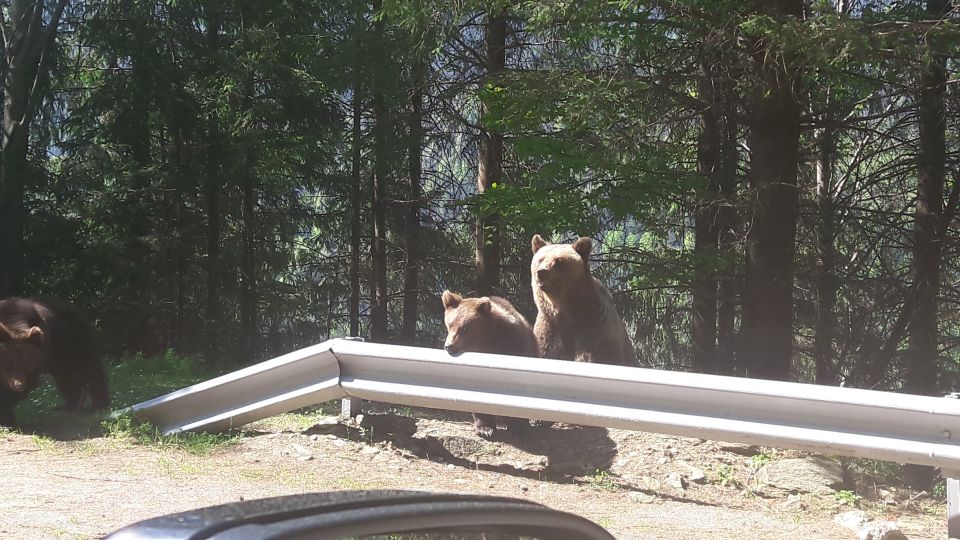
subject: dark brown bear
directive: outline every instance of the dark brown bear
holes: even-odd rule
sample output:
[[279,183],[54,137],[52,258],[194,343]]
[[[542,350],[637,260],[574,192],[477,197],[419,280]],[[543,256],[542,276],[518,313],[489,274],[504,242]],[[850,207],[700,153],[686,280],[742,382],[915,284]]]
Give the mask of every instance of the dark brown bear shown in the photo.
[[8,298],[0,301],[0,425],[15,426],[14,407],[38,385],[41,374],[48,373],[52,376],[59,392],[65,401],[65,409],[74,410],[78,408],[85,392],[90,395],[93,409],[106,409],[109,405],[107,380],[95,342],[93,328],[75,308],[64,302],[49,298]]
[[538,313],[534,328],[540,356],[547,358],[630,366],[638,366],[636,356],[622,320],[615,308],[611,294],[603,284],[591,275],[588,262],[593,242],[588,238],[581,237],[572,244],[549,244],[536,234],[532,240],[533,259],[531,264],[532,288]]
[[[454,357],[465,352],[473,352],[536,357],[538,352],[532,328],[520,313],[505,299],[498,297],[465,298],[446,289],[442,296],[445,311],[444,319],[448,334],[443,348]],[[477,434],[485,438],[491,438],[497,427],[497,416],[482,414],[474,414],[474,427]]]

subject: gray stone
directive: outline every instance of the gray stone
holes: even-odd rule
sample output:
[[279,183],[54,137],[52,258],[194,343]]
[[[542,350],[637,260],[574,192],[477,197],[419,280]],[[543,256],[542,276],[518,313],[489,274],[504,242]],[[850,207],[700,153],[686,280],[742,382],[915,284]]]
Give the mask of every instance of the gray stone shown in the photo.
[[869,520],[864,511],[860,510],[852,510],[840,514],[834,517],[834,522],[845,528],[855,531],[859,531]]
[[706,480],[706,476],[703,470],[683,460],[679,460],[675,463],[682,468],[681,473],[688,478],[691,482],[702,483]]
[[666,480],[667,485],[683,490],[685,490],[687,486],[687,481],[685,477],[677,472],[671,472],[668,476]]
[[662,485],[660,481],[652,477],[644,476],[637,479],[636,484],[639,488],[644,490],[651,491],[657,491],[661,489]]
[[647,504],[656,502],[658,500],[656,496],[647,493],[636,491],[630,491],[627,495],[630,500],[638,503]]
[[833,519],[836,523],[844,527],[853,531],[857,536],[859,540],[908,540],[906,536],[899,529],[895,522],[878,520],[872,520],[861,510],[853,510],[838,515]]
[[858,536],[859,540],[908,540],[906,536],[902,533],[894,522],[886,521],[870,521],[859,532]]
[[843,476],[841,466],[837,461],[821,456],[809,456],[802,458],[784,459],[770,462],[763,466],[757,473],[757,479],[762,483],[775,489],[789,493],[802,492],[816,494],[831,494],[843,485]]

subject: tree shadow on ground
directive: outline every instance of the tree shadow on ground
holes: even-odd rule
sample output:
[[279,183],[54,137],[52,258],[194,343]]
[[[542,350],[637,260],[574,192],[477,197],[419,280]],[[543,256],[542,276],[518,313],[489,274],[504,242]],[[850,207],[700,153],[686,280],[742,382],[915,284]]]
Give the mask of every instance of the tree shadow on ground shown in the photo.
[[[603,428],[587,428],[562,432],[544,427],[527,427],[496,430],[495,441],[486,441],[473,434],[467,435],[447,432],[439,433],[418,430],[418,419],[388,412],[364,414],[361,426],[341,423],[317,425],[306,430],[304,434],[331,434],[341,438],[369,443],[388,443],[419,458],[442,462],[470,469],[489,471],[525,478],[571,483],[578,476],[587,475],[609,468],[616,454],[616,446]],[[538,462],[519,467],[496,458],[506,452],[500,445],[512,446],[527,454],[543,457]],[[445,421],[471,422],[470,416],[465,414],[445,414]]]
[[[494,441],[486,441],[473,433],[465,434],[462,427],[450,430],[418,426],[418,418],[388,410],[364,413],[360,426],[351,423],[319,424],[307,429],[305,435],[328,435],[369,444],[388,444],[419,458],[445,463],[464,468],[498,473],[521,478],[558,483],[593,485],[602,482],[598,488],[613,488],[645,492],[660,498],[698,504],[709,504],[703,502],[644,489],[607,473],[617,454],[617,445],[609,436],[605,428],[543,424],[535,426],[525,420],[509,422],[510,429],[497,429]],[[406,411],[420,417],[452,422],[472,423],[471,415],[464,413],[415,409]],[[512,457],[527,460],[520,463],[506,462]]]

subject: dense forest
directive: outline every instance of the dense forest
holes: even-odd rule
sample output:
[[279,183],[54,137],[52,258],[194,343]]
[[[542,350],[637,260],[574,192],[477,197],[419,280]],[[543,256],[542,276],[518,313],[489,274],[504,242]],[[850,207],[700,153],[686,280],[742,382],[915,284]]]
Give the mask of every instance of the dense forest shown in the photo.
[[74,301],[95,319],[111,356],[172,349],[227,369],[337,336],[358,335],[380,342],[438,346],[444,337],[440,292],[504,295],[532,320],[530,238],[537,233],[557,243],[588,235],[597,242],[592,267],[611,289],[643,366],[936,394],[957,389],[960,377],[960,266],[957,211],[960,204],[960,12],[947,0],[833,0],[497,1],[375,0],[371,3],[312,0],[7,0],[3,2],[3,137],[0,158],[0,295],[57,295]]

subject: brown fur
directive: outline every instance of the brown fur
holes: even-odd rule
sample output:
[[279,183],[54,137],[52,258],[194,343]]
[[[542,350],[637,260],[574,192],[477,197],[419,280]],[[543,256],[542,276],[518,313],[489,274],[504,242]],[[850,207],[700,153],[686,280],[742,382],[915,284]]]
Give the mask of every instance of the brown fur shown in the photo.
[[[532,328],[519,312],[505,299],[498,297],[465,298],[448,290],[443,292],[444,319],[448,334],[443,348],[453,356],[466,352],[475,352],[534,357],[538,357],[538,349]],[[492,438],[497,426],[497,416],[474,413],[474,426],[477,434],[485,438]]]
[[534,328],[540,356],[548,358],[631,366],[637,366],[636,356],[622,320],[615,308],[611,294],[603,284],[591,275],[588,262],[592,247],[590,238],[580,238],[572,244],[549,244],[536,234],[531,244],[534,255],[531,263],[532,289],[538,313]]
[[85,392],[89,393],[94,408],[105,409],[110,405],[106,378],[95,343],[92,327],[74,307],[52,298],[37,299],[9,298],[0,301],[0,425],[15,425],[14,407],[38,385],[41,374],[48,373],[52,376],[67,410],[74,410],[79,406]]

